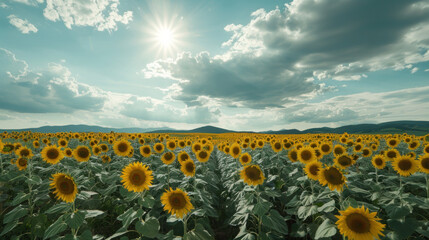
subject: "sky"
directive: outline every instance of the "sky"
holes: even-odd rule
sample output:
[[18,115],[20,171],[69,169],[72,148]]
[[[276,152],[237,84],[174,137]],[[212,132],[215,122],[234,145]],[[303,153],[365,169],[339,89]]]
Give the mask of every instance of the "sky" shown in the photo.
[[204,1],[192,0],[175,1],[157,0],[0,0],[0,129],[30,128],[51,125],[85,124],[120,128],[125,127],[189,129],[209,125],[235,130],[254,130],[305,129],[315,127],[335,127],[352,124],[373,123],[402,120],[429,120],[429,1],[373,0],[208,0]]

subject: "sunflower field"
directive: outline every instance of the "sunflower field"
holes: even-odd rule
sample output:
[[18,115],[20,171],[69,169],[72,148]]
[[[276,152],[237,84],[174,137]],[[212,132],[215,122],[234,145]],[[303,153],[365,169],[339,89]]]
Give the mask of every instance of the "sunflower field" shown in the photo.
[[1,164],[0,187],[0,239],[183,239],[187,240],[202,239],[393,239],[429,239],[429,136],[396,135],[312,134],[290,135],[277,135],[242,133],[212,134],[197,134],[59,133],[5,132],[0,135]]

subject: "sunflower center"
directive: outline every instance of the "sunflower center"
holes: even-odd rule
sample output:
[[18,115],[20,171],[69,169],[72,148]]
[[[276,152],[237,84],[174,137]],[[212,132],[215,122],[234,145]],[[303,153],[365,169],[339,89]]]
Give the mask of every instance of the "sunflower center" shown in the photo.
[[411,149],[412,148],[415,148],[417,144],[417,143],[414,142],[410,144]]
[[205,151],[200,151],[198,154],[200,158],[205,159],[207,156],[207,152]]
[[156,145],[156,149],[157,151],[161,151],[162,150],[162,146],[160,145]]
[[174,148],[175,147],[175,143],[174,142],[170,142],[169,145],[170,148]]
[[30,154],[28,149],[24,149],[22,150],[21,151],[21,155],[24,156],[28,156]]
[[261,178],[260,174],[260,170],[257,168],[253,166],[246,168],[245,172],[247,177],[251,180],[254,181],[260,180]]
[[18,160],[18,164],[21,166],[26,166],[27,164],[27,160],[23,158],[21,158]]
[[425,157],[427,158],[423,158],[421,161],[421,166],[426,169],[429,169],[429,157]]
[[341,156],[340,158],[339,156],[338,163],[343,166],[347,166],[351,164],[351,159],[349,157],[345,156]]
[[318,174],[319,168],[317,165],[314,165],[310,166],[309,170],[311,174],[316,176]]
[[331,184],[335,185],[339,185],[344,183],[343,176],[341,172],[337,169],[334,167],[332,167],[325,171],[324,172],[324,176],[327,181]]
[[149,154],[150,152],[150,148],[146,147],[144,149],[143,147],[143,151],[145,154]]
[[239,148],[238,147],[234,147],[232,150],[233,154],[235,155],[239,154]]
[[395,140],[391,140],[390,142],[389,140],[389,144],[393,146],[397,143],[396,142]]
[[406,159],[402,160],[400,160],[398,164],[398,166],[401,170],[405,171],[409,170],[412,166],[412,164],[410,160]]
[[80,148],[79,148],[77,152],[79,157],[83,158],[87,158],[89,156],[89,152],[87,148],[82,147]]
[[245,156],[242,156],[242,162],[246,163],[250,160],[249,159],[247,155],[243,155]]
[[49,149],[46,154],[49,159],[56,159],[59,155],[59,153],[57,149]]
[[369,155],[369,150],[368,149],[364,149],[363,151],[363,155]]
[[353,232],[360,233],[366,233],[370,231],[370,221],[364,216],[358,213],[352,213],[346,217],[346,221],[347,225]]
[[343,153],[343,149],[341,148],[335,148],[334,151],[334,153],[338,155]]
[[282,148],[280,147],[282,147],[280,143],[276,142],[274,145],[275,149],[278,150]]
[[301,155],[301,158],[305,161],[307,161],[311,159],[312,157],[312,153],[308,150],[303,150],[300,155]]
[[381,166],[383,164],[383,160],[379,158],[377,158],[376,160],[375,158],[375,163],[377,166]]
[[185,161],[190,158],[189,157],[187,154],[181,154],[180,157],[181,161]]
[[183,209],[186,205],[186,200],[182,193],[173,193],[169,198],[169,202],[173,209]]
[[145,174],[141,171],[139,170],[135,170],[130,173],[129,178],[130,182],[134,185],[140,186],[141,185],[146,181],[146,177]]
[[360,150],[362,148],[361,145],[359,145],[355,146],[356,151],[357,150]]
[[108,150],[107,149],[107,145],[101,145],[101,149],[104,151]]
[[191,162],[190,162],[186,164],[186,168],[187,172],[193,172],[195,168],[193,163]]
[[388,151],[390,152],[387,152],[387,156],[390,158],[395,158],[396,156],[396,152],[392,151]]
[[118,151],[121,152],[126,152],[128,149],[128,145],[126,143],[122,142],[118,144]]
[[164,159],[168,161],[172,160],[173,156],[171,152],[167,152],[164,156]]
[[328,152],[330,149],[329,145],[324,144],[324,145],[321,146],[321,150],[324,152]]
[[67,145],[66,144],[66,143],[63,139],[61,142],[60,140],[60,145],[63,146]]
[[74,189],[74,184],[72,180],[65,178],[64,178],[60,181],[59,186],[59,191],[63,194],[69,194],[73,193]]
[[290,148],[291,147],[291,143],[288,143],[284,144],[285,148]]
[[292,151],[290,154],[291,159],[295,161],[297,160],[298,156],[296,151]]

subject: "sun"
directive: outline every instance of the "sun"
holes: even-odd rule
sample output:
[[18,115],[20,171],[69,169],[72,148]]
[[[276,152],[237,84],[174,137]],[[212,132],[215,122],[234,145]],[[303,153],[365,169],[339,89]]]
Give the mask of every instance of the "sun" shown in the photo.
[[168,28],[162,28],[157,31],[156,36],[157,40],[161,47],[165,48],[169,48],[173,46],[175,39],[175,38],[174,34],[172,30]]

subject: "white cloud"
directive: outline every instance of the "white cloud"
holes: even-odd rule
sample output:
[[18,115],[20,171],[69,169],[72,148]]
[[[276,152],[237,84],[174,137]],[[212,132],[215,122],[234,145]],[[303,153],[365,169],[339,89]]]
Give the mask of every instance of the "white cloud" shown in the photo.
[[0,2],[0,8],[8,8],[8,5],[2,2],[1,4]]
[[28,33],[32,32],[36,33],[38,30],[36,27],[27,20],[25,19],[26,20],[21,19],[14,15],[10,15],[8,16],[9,22],[10,24],[14,26],[20,31],[24,34],[28,34]]
[[90,26],[95,27],[98,31],[102,31],[106,30],[111,31],[117,30],[117,23],[128,24],[132,19],[133,15],[132,11],[126,11],[120,14],[118,8],[119,0],[90,0],[86,1],[74,0],[46,0],[47,5],[44,11],[44,16],[51,21],[55,21],[62,20],[67,28],[71,29],[73,25],[80,26]]
[[11,1],[23,4],[30,6],[37,6],[35,5],[40,4],[44,2],[44,0],[13,0]]
[[411,74],[413,74],[417,72],[419,68],[415,67],[411,70]]

